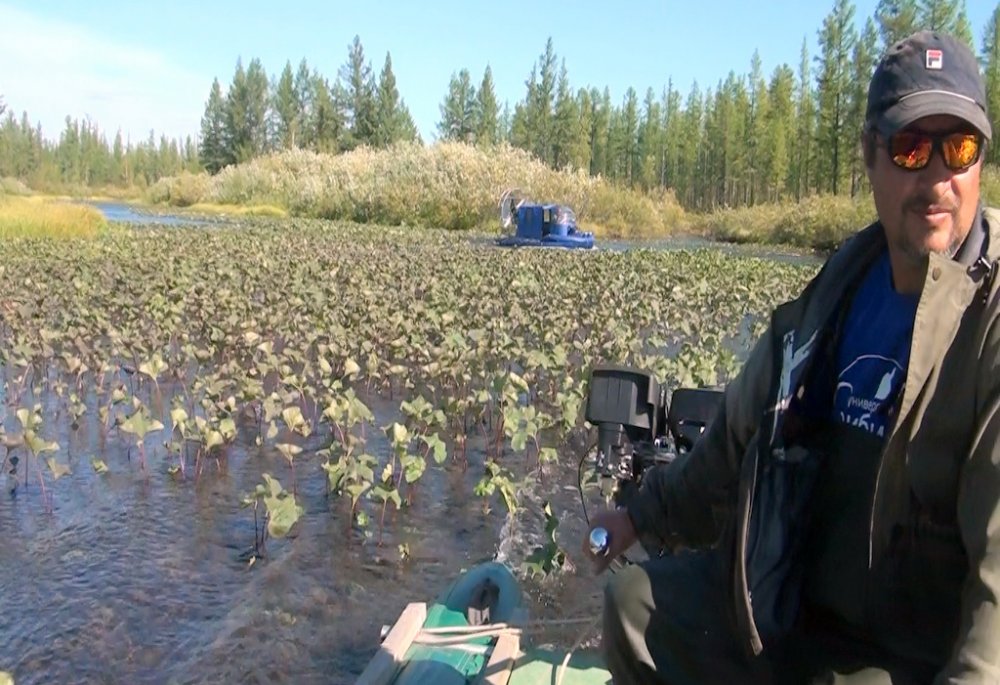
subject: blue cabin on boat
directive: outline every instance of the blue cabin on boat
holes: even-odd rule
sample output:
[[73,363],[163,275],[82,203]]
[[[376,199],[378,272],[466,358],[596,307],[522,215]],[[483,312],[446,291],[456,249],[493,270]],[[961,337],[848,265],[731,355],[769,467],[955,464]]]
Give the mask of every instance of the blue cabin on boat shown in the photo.
[[517,206],[514,222],[517,231],[513,234],[500,237],[496,242],[502,246],[543,246],[590,249],[594,247],[594,237],[592,233],[578,230],[575,215],[572,209],[565,205],[522,202]]

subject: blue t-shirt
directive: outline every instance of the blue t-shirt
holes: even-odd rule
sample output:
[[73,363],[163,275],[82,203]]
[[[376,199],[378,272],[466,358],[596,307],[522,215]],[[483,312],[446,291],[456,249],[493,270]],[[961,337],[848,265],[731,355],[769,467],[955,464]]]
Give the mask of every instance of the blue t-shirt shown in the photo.
[[900,294],[895,291],[892,284],[890,262],[887,251],[872,266],[856,293],[844,323],[837,349],[836,362],[837,379],[832,411],[834,421],[863,429],[879,437],[885,437],[890,412],[904,383],[908,364],[915,314],[920,294]]

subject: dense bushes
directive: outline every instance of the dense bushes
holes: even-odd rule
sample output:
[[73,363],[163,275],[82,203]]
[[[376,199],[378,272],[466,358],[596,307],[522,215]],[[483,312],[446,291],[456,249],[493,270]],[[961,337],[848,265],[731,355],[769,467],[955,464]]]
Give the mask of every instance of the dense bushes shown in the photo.
[[420,225],[456,229],[483,228],[496,231],[498,224],[498,200],[505,190],[516,187],[535,200],[568,204],[576,210],[582,227],[603,235],[624,236],[665,235],[684,227],[684,212],[669,192],[654,197],[618,187],[582,172],[554,171],[525,152],[507,145],[485,149],[458,143],[441,143],[430,146],[403,143],[382,151],[364,148],[338,155],[319,154],[301,150],[286,151],[227,168],[214,177],[185,175],[162,180],[150,188],[148,199],[184,207],[199,202],[244,205],[253,203],[286,207],[293,215],[394,225]]
[[862,199],[852,199],[845,196],[819,195],[806,198],[799,202],[772,203],[740,208],[718,210],[703,217],[696,225],[714,239],[736,242],[786,244],[821,249],[832,248],[875,219],[874,205],[869,194]]

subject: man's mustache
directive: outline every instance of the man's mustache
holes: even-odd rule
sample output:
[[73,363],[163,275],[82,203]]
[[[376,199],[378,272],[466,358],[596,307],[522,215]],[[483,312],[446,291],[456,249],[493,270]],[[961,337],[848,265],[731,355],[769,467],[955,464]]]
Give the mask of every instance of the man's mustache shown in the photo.
[[907,211],[922,213],[928,208],[932,207],[937,211],[954,214],[958,211],[958,206],[955,202],[945,201],[931,195],[917,195],[907,200],[904,204],[903,209]]

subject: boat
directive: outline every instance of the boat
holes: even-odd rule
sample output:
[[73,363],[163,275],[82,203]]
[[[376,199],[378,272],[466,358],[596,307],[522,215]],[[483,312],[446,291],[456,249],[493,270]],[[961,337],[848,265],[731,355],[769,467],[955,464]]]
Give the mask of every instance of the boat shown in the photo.
[[[612,682],[599,653],[591,649],[563,649],[551,646],[532,646],[525,639],[523,628],[529,625],[519,585],[510,568],[500,562],[486,562],[465,571],[429,605],[423,602],[408,603],[392,626],[384,628],[380,647],[357,680],[357,685],[464,685],[470,683],[486,685],[606,685]],[[587,631],[597,624],[596,616]]]
[[520,198],[516,190],[511,190],[504,193],[500,200],[501,228],[507,232],[513,227],[515,231],[502,234],[496,241],[499,246],[508,247],[552,247],[578,249],[593,249],[595,245],[594,233],[578,230],[575,212],[569,206],[551,203],[537,203]]

